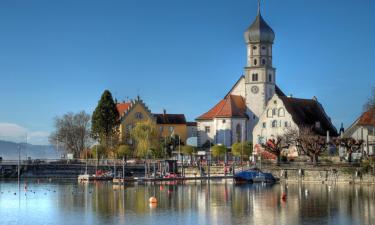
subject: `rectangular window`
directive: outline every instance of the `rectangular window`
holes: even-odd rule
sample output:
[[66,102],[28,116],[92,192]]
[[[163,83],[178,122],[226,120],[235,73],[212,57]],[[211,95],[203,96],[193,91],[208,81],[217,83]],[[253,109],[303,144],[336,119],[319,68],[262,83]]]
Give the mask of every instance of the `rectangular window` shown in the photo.
[[210,127],[208,126],[205,127],[205,132],[208,133],[210,133]]
[[173,132],[174,131],[174,127],[172,126],[170,126],[169,129],[170,132]]
[[269,82],[272,82],[272,76],[273,75],[269,74]]
[[288,127],[288,122],[286,120],[284,123],[285,128],[286,127]]
[[162,125],[159,129],[161,133],[162,131],[163,133],[164,128]]
[[316,121],[315,126],[315,128],[320,128],[320,122],[318,121]]
[[252,74],[252,81],[258,81],[258,75],[259,74],[256,73]]

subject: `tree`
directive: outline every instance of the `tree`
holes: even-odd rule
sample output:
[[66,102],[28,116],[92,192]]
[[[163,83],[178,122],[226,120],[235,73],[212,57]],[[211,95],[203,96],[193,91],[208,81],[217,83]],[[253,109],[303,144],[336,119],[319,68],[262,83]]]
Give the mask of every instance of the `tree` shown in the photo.
[[116,107],[116,103],[114,101],[111,93],[107,90],[105,90],[101,97],[95,110],[92,117],[92,136],[96,139],[98,139],[100,143],[106,146],[107,148],[112,146],[114,142],[113,138],[117,139],[118,126],[120,122],[119,118],[119,114]]
[[223,145],[215,145],[211,148],[212,152],[212,156],[217,158],[217,159],[222,156],[225,155],[226,149],[227,148]]
[[129,147],[131,146],[125,145],[120,145],[117,149],[117,157],[120,159],[124,158],[126,162],[127,157],[132,156],[133,152],[131,148]]
[[97,159],[97,166],[99,163],[99,159],[104,156],[105,156],[106,151],[106,147],[100,144],[98,145],[94,145],[92,148],[92,152],[93,156]]
[[364,142],[363,140],[356,140],[353,138],[339,138],[335,140],[336,147],[337,146],[339,146],[344,147],[348,155],[348,162],[352,162],[352,153],[356,152],[360,150]]
[[196,150],[193,146],[187,145],[186,145],[182,147],[182,153],[186,155],[189,155],[192,163],[193,160],[193,153],[197,152],[196,151]]
[[81,152],[89,146],[90,142],[90,115],[89,115],[83,111],[80,112],[75,114],[75,113],[70,112],[66,114],[61,117],[56,117],[54,126],[56,131],[51,134],[49,138],[50,143],[57,146],[63,146],[67,152],[72,153],[75,157],[79,157]]
[[160,150],[160,145],[158,135],[158,133],[155,122],[150,120],[148,120],[144,121],[138,122],[134,128],[131,132],[131,137],[134,139],[136,148],[135,147],[135,152],[138,157],[146,157],[149,153],[148,151],[152,149],[154,150],[154,156],[157,150],[161,151]]
[[266,143],[262,145],[265,150],[270,153],[276,156],[277,160],[277,164],[279,165],[281,160],[281,154],[283,150],[283,149],[288,148],[288,146],[285,142],[285,141],[282,136],[277,136],[276,139],[274,138],[269,139]]
[[313,132],[312,128],[308,127],[300,127],[299,131],[291,129],[286,135],[287,137],[288,142],[291,143],[295,144],[300,154],[302,153],[308,156],[313,164],[317,165],[319,158],[319,157],[327,148],[327,146],[326,137],[318,135]]
[[364,110],[366,111],[372,108],[375,108],[375,87],[373,87],[372,94],[368,100],[365,104],[364,106]]
[[250,156],[252,154],[253,148],[252,142],[237,142],[232,145],[232,153],[234,156],[241,157],[241,164],[244,156]]

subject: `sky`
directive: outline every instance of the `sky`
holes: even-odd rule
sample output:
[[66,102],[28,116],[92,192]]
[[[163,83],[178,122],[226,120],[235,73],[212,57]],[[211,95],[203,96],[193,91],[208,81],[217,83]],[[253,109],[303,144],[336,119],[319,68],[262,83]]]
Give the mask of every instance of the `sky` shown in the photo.
[[[125,0],[63,0],[1,0],[0,7],[0,139],[23,141],[27,138],[28,142],[35,144],[48,144],[48,136],[54,129],[54,118],[68,112],[85,111],[92,114],[103,91],[108,88],[119,101],[140,96],[154,113],[162,112],[164,107],[169,113],[184,113],[188,120],[193,120],[216,104],[227,93],[243,72],[246,61],[246,49],[243,33],[255,18],[257,11],[257,0]],[[275,31],[276,37],[273,48],[273,64],[276,69],[277,83],[286,94],[301,98],[317,97],[337,127],[343,122],[346,128],[360,115],[375,83],[375,71],[373,66],[375,62],[375,0],[263,0],[262,5],[262,16]]]

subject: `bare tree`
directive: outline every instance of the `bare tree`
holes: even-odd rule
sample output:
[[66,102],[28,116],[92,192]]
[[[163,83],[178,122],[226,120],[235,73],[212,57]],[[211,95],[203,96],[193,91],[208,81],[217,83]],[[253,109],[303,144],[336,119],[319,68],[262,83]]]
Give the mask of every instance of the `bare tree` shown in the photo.
[[365,104],[364,107],[364,111],[366,111],[372,108],[375,108],[375,87],[373,87],[372,94],[368,100]]
[[363,140],[356,140],[353,138],[339,138],[335,140],[336,147],[337,146],[339,146],[344,147],[348,155],[348,162],[352,162],[352,153],[356,152],[361,149],[362,146],[364,142]]
[[288,143],[296,146],[299,153],[300,154],[304,154],[308,156],[313,164],[317,165],[319,157],[326,149],[327,146],[326,137],[321,136],[314,133],[312,129],[309,127],[301,127],[299,130],[295,129],[290,129],[286,132],[285,137]]
[[51,144],[58,146],[63,146],[64,149],[70,153],[73,153],[75,157],[78,157],[80,152],[84,150],[89,145],[90,141],[90,121],[91,119],[89,115],[83,111],[76,114],[70,112],[66,114],[61,117],[55,117],[55,127],[56,131],[50,135],[49,140]]
[[288,148],[288,146],[285,141],[283,137],[279,136],[277,136],[276,139],[274,138],[269,139],[266,143],[261,146],[268,152],[276,156],[277,158],[277,163],[279,166],[281,159],[281,154],[283,149]]

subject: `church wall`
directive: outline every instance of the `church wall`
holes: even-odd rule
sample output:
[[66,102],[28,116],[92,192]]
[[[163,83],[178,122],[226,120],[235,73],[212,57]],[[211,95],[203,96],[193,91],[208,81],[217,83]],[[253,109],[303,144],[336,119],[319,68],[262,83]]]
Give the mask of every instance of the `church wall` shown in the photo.
[[238,95],[241,96],[246,97],[245,80],[243,77],[239,82],[235,85],[230,93],[230,94],[234,95]]
[[232,119],[230,118],[215,118],[214,121],[214,125],[216,129],[215,138],[215,143],[218,144],[222,144],[228,147],[230,147],[232,142],[232,126],[231,128]]
[[[246,119],[240,118],[242,119],[232,119],[232,125],[231,123],[232,129],[232,141],[231,145],[236,142],[239,141],[239,142],[248,140],[247,139],[247,133],[248,133],[246,129],[247,129],[247,119]],[[237,132],[237,128],[238,124],[241,128],[240,131],[240,136],[239,138]]]
[[[283,136],[288,129],[298,129],[298,126],[294,122],[291,115],[287,112],[283,103],[279,97],[275,94],[267,104],[267,106],[265,110],[261,116],[259,121],[255,127],[253,133],[253,144],[259,144],[262,142],[264,142],[273,136]],[[276,105],[275,103],[276,100]]]
[[[212,120],[209,120],[205,121],[201,121],[197,122],[197,126],[198,142],[198,146],[200,147],[205,144],[208,140],[211,140],[211,142],[214,142],[214,133],[215,133],[213,121]],[[206,127],[210,127],[210,131],[208,134],[206,131]]]

